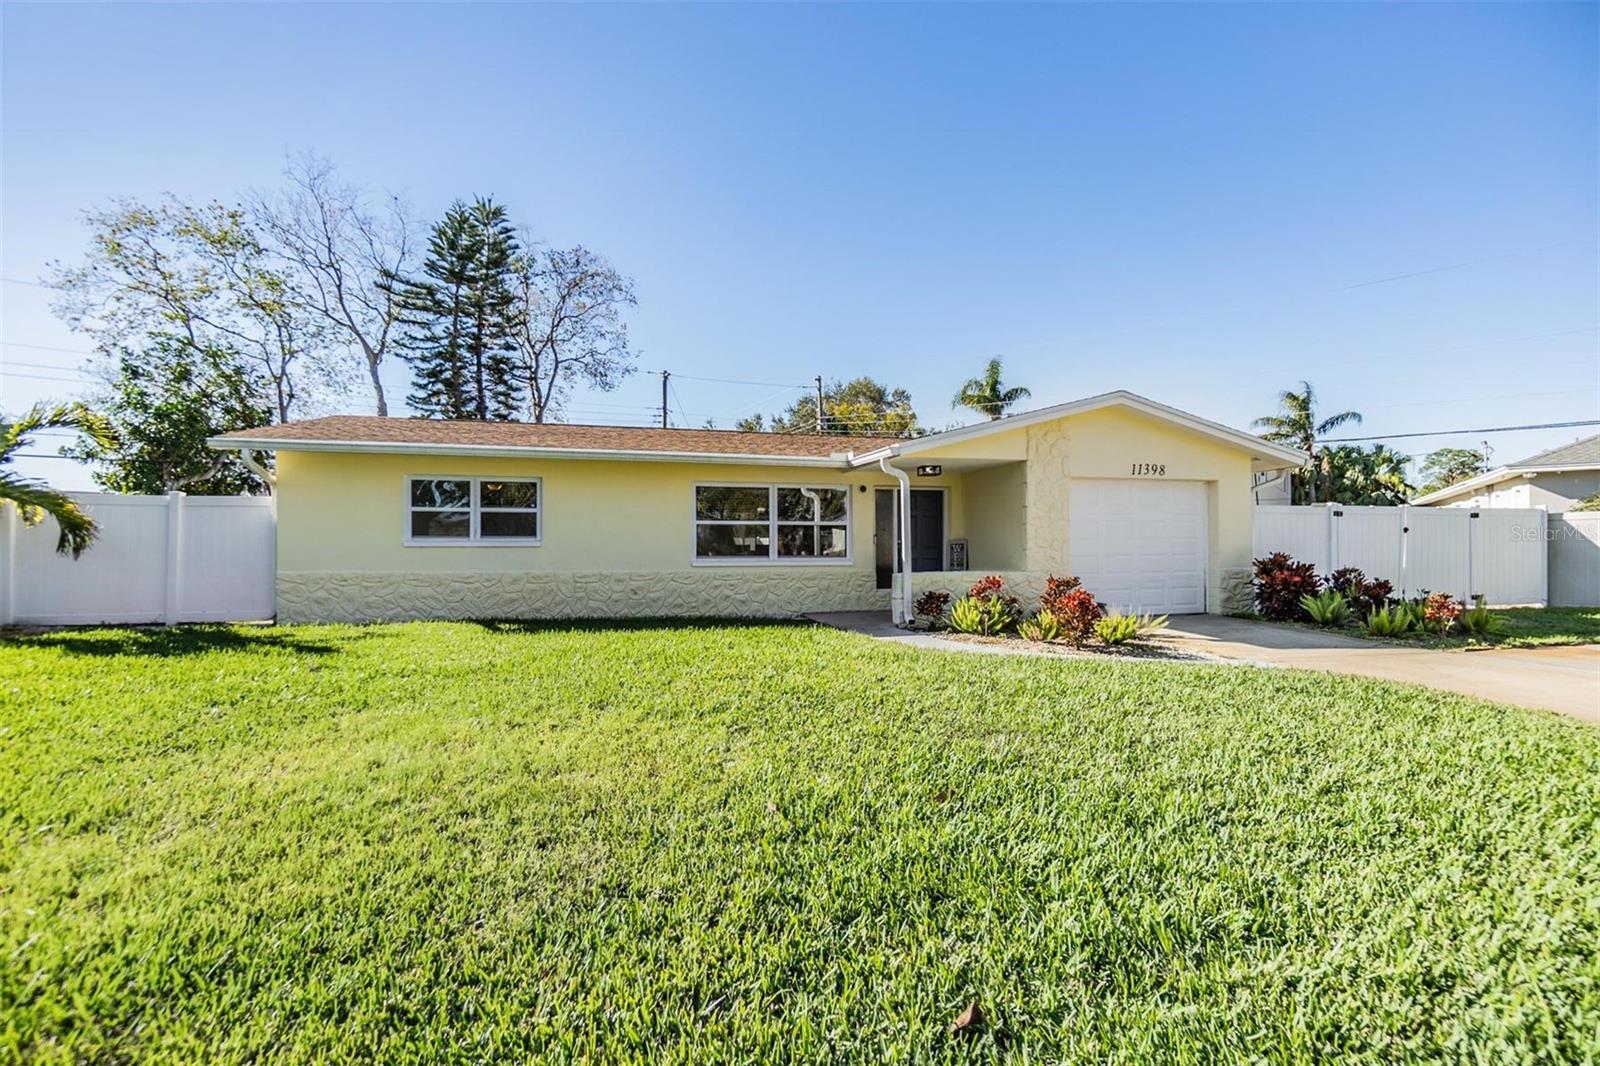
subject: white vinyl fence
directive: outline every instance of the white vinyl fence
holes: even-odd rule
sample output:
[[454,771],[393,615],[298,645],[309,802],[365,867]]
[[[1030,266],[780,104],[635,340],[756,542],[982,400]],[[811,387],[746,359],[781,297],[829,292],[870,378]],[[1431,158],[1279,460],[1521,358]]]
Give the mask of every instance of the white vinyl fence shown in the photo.
[[1554,606],[1600,606],[1600,512],[1568,512],[1550,515],[1548,532],[1550,604]]
[[0,624],[78,624],[265,620],[274,616],[275,552],[275,504],[269,497],[140,496],[85,492],[71,494],[101,527],[98,540],[76,560],[55,553],[58,530],[51,517],[32,527],[23,526],[14,507],[0,505]]
[[1275,551],[1286,552],[1298,560],[1312,562],[1323,577],[1343,567],[1359,567],[1368,578],[1392,581],[1397,595],[1413,596],[1424,590],[1449,593],[1467,601],[1481,595],[1490,605],[1543,604],[1549,601],[1546,535],[1548,514],[1542,509],[1491,509],[1402,507],[1365,507],[1326,504],[1310,506],[1260,506],[1255,509],[1253,547],[1256,558]]

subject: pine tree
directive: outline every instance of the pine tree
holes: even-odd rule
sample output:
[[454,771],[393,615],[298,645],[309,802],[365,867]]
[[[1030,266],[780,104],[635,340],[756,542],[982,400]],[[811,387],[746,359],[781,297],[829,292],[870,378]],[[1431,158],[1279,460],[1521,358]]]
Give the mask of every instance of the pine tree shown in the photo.
[[511,419],[521,404],[514,357],[515,302],[510,283],[510,270],[519,245],[503,207],[481,197],[470,205],[457,201],[433,228],[426,257],[416,278],[388,280],[398,298],[401,355],[413,368],[414,382],[407,402],[423,416],[450,419]]

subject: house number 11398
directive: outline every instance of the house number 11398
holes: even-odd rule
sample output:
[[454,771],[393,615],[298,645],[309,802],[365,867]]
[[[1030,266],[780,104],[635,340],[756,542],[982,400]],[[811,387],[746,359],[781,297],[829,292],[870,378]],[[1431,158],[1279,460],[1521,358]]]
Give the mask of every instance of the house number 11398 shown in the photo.
[[1165,476],[1166,471],[1165,464],[1157,463],[1142,463],[1134,462],[1131,469],[1132,476]]

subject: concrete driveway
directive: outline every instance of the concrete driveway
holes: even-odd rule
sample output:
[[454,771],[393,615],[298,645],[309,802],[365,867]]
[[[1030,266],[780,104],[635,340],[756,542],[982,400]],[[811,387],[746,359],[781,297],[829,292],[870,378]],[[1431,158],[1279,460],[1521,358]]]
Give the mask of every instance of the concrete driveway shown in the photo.
[[1208,615],[1174,617],[1165,638],[1175,647],[1207,655],[1265,665],[1318,670],[1420,684],[1507,704],[1559,711],[1587,721],[1600,723],[1600,646],[1442,650],[1387,645],[1353,637],[1290,626]]
[[[1464,650],[1445,650],[1391,645],[1305,628],[1211,615],[1176,616],[1158,643],[1179,654],[1268,666],[1307,669],[1419,684],[1512,705],[1552,710],[1600,725],[1600,645]],[[989,654],[1050,655],[1044,649],[1019,641],[1006,644],[966,644],[935,634],[902,630],[891,623],[887,612],[832,612],[807,615],[817,622],[910,647]]]

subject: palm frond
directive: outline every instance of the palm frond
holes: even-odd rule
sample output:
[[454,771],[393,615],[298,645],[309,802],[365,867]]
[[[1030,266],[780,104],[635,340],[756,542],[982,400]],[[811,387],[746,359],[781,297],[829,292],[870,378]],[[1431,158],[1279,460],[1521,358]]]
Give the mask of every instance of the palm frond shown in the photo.
[[1326,418],[1318,424],[1316,430],[1319,435],[1328,433],[1339,426],[1349,422],[1353,422],[1359,425],[1363,420],[1361,414],[1352,410],[1348,410]]
[[25,525],[36,525],[47,515],[55,519],[60,531],[56,551],[61,554],[69,554],[76,560],[98,535],[98,527],[72,498],[33,479],[22,478],[10,472],[0,470],[0,503],[8,501],[15,505]]
[[15,419],[0,422],[0,462],[6,462],[13,452],[25,445],[33,434],[43,430],[58,429],[74,430],[87,436],[97,444],[106,448],[115,447],[116,441],[114,431],[106,418],[78,401],[50,406],[42,403],[34,405]]

